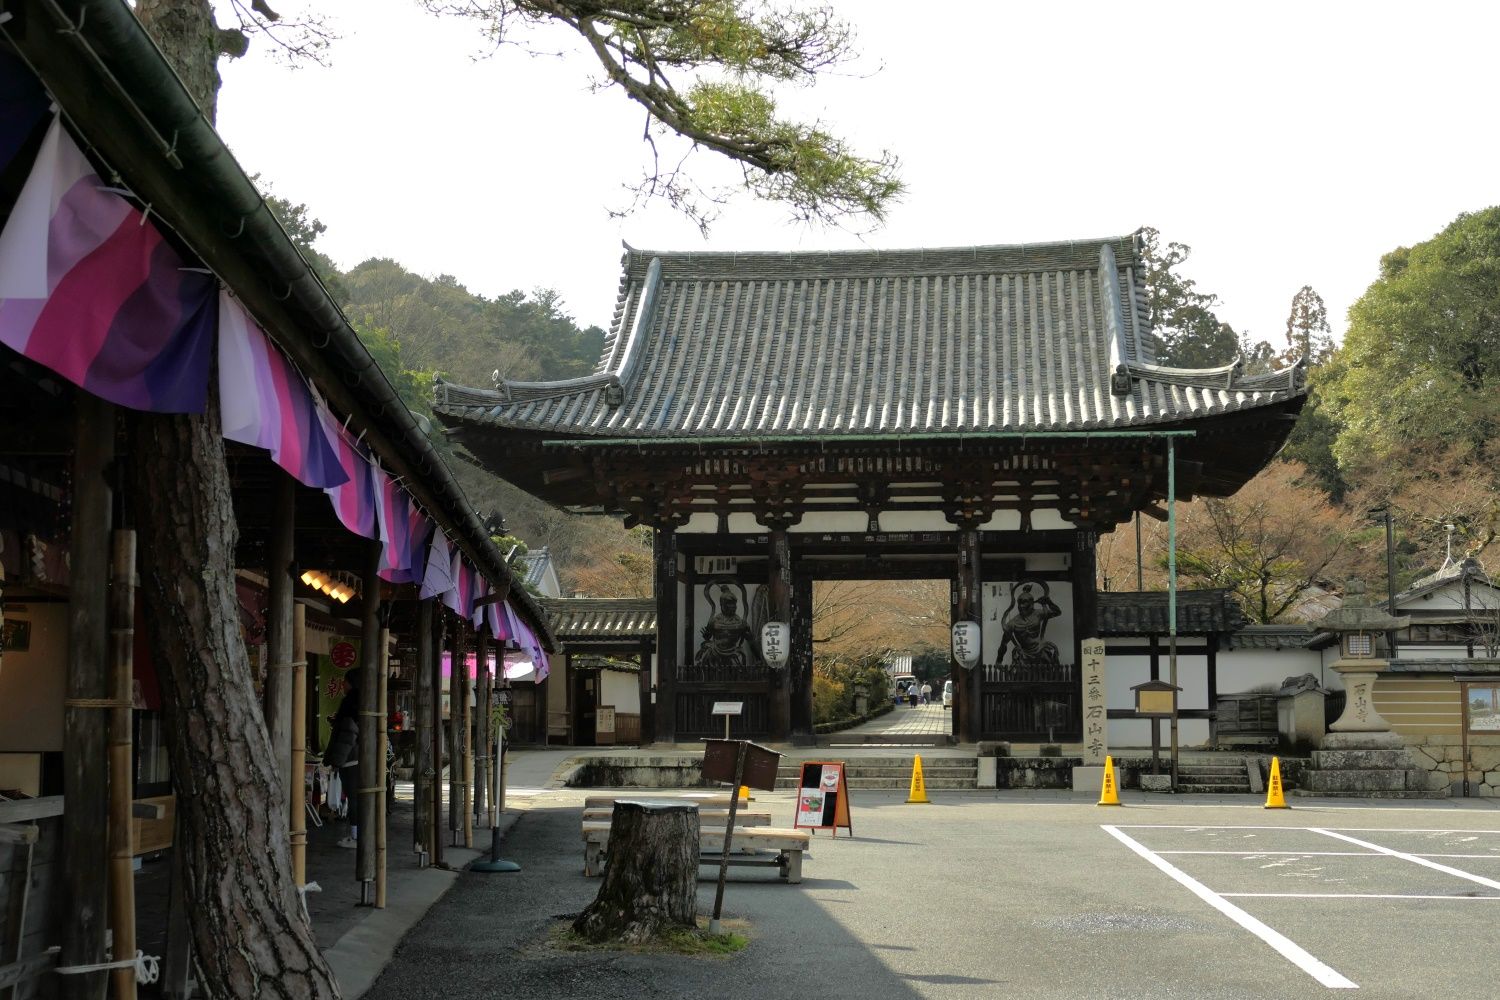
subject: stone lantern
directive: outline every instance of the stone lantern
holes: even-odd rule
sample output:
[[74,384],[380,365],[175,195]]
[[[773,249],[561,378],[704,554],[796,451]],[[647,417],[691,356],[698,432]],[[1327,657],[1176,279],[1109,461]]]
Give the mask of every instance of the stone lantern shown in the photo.
[[1408,619],[1389,615],[1382,609],[1368,606],[1363,582],[1352,578],[1346,585],[1344,604],[1314,624],[1315,628],[1338,635],[1340,657],[1331,667],[1341,675],[1346,693],[1345,709],[1313,754],[1306,777],[1306,789],[1317,795],[1375,797],[1432,797],[1435,793],[1429,789],[1426,771],[1417,769],[1402,740],[1375,709],[1373,696],[1376,680],[1389,666],[1386,633],[1407,627]]
[[1363,580],[1351,579],[1346,585],[1343,605],[1315,623],[1314,628],[1337,634],[1341,656],[1331,667],[1341,675],[1346,693],[1345,707],[1339,719],[1330,726],[1330,732],[1321,743],[1321,749],[1399,749],[1403,744],[1374,706],[1373,692],[1376,680],[1389,666],[1386,633],[1407,627],[1409,618],[1389,616],[1382,608],[1368,606]]

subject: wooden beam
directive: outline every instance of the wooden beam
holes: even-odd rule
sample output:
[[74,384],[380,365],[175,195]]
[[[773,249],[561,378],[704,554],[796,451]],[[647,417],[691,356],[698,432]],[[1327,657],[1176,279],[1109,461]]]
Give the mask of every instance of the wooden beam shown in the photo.
[[[63,732],[65,813],[63,822],[60,906],[62,928],[60,965],[67,967],[98,964],[104,960],[108,862],[107,809],[108,760],[106,750],[110,698],[107,659],[109,552],[113,494],[108,480],[115,458],[115,414],[113,406],[79,390],[76,399],[70,554],[70,590],[67,681]],[[93,1000],[104,995],[108,976],[102,971],[61,977],[58,994],[65,1000]],[[141,517],[166,516],[163,511],[141,511]]]

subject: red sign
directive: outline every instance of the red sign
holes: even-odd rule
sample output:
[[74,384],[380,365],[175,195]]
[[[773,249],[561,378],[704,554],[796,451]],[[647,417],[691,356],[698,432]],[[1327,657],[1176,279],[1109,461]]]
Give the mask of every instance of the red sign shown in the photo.
[[335,667],[346,670],[354,665],[356,657],[355,647],[347,641],[340,641],[332,646],[330,653],[331,660]]

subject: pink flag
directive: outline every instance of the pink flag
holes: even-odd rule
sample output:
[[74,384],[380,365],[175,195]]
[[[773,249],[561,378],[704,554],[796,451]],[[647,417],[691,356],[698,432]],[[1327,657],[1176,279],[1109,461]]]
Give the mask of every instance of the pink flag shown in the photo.
[[53,121],[0,238],[0,341],[100,398],[131,408],[159,412],[197,413],[204,410],[216,317],[214,277],[188,264],[121,195],[108,190],[58,119]]
[[222,430],[226,438],[269,450],[273,461],[304,485],[317,488],[337,486],[348,481],[324,422],[317,415],[318,404],[308,385],[227,289],[219,294],[219,378]]
[[326,488],[325,493],[329,496],[339,521],[349,530],[363,537],[373,539],[380,537],[377,523],[375,491],[370,460],[362,448],[353,442],[326,408],[319,405],[317,412],[319,419],[333,444],[338,461],[347,478],[342,484]]

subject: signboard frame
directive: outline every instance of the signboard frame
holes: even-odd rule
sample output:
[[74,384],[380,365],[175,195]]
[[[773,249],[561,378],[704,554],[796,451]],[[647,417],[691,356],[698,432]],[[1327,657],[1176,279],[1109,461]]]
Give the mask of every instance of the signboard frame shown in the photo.
[[[794,817],[794,829],[799,828],[812,830],[829,829],[836,838],[838,828],[845,828],[852,838],[852,822],[845,761],[802,761],[799,768],[798,791]],[[816,818],[819,822],[806,822],[804,818]]]

